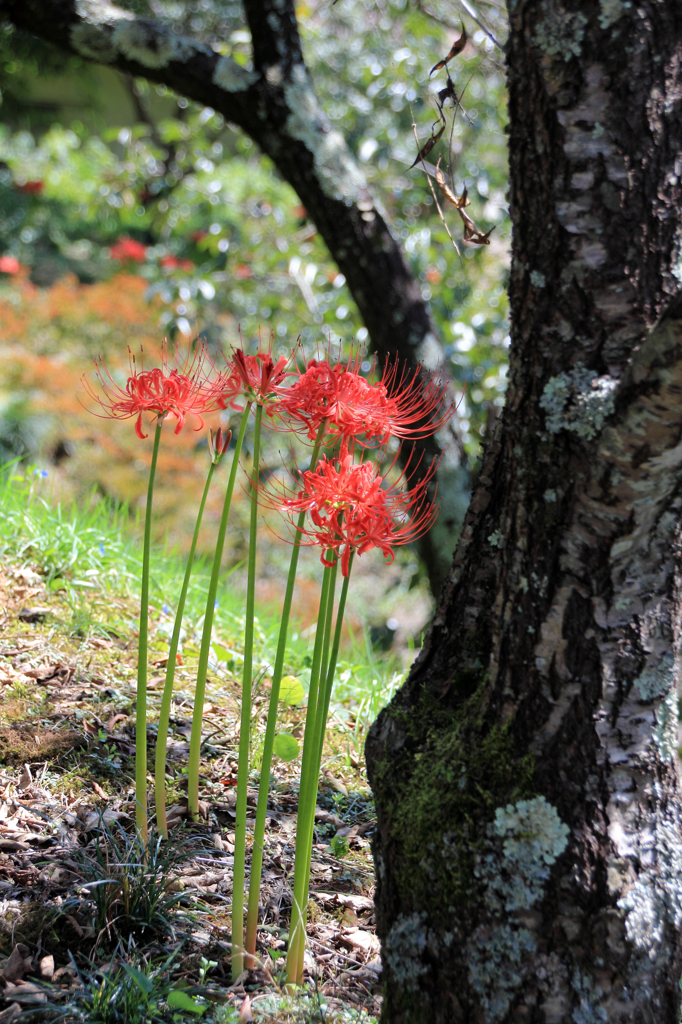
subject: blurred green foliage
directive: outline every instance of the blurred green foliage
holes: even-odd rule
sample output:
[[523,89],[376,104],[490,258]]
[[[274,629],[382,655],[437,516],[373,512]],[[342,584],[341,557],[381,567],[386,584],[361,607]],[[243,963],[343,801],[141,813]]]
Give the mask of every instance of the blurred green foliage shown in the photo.
[[[85,282],[100,280],[127,266],[148,281],[149,295],[161,297],[160,330],[169,335],[200,331],[210,345],[234,343],[239,326],[247,338],[273,330],[278,350],[286,351],[299,335],[307,348],[327,337],[364,341],[367,336],[345,283],[296,196],[250,139],[212,110],[187,101],[166,88],[85,63],[4,26],[0,26],[0,85],[4,125],[0,129],[0,252],[30,267],[33,282],[45,286],[69,271]],[[506,208],[505,90],[500,51],[470,19],[465,18],[472,44],[450,66],[456,89],[464,92],[462,104],[430,159],[443,158],[459,191],[466,184],[472,203],[470,211],[481,230],[495,226],[490,247],[453,247],[439,218],[424,171],[409,168],[416,155],[413,120],[422,145],[437,117],[433,97],[445,84],[443,70],[429,79],[429,70],[448,50],[460,24],[447,25],[452,6],[436,0],[430,16],[407,0],[378,5],[372,0],[303,0],[297,8],[305,55],[324,108],[363,167],[430,303],[455,380],[468,387],[460,411],[466,445],[474,455],[493,408],[501,403],[505,384],[507,331],[505,286],[509,232]],[[203,39],[248,67],[251,41],[240,4],[218,0],[126,0],[120,6],[172,22],[174,29]],[[495,5],[484,6],[484,21],[499,39],[505,34],[504,16]],[[141,243],[130,260],[115,247],[123,237]],[[452,208],[443,210],[455,239],[461,237],[461,227]]]

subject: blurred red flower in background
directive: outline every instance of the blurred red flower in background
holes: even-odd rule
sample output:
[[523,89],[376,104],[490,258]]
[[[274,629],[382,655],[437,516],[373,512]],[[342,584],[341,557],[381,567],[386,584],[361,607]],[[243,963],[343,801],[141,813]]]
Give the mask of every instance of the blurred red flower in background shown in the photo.
[[29,181],[22,183],[15,183],[17,189],[29,194],[38,194],[42,192],[45,184],[39,180],[36,181]]
[[111,258],[120,261],[132,261],[141,263],[146,260],[147,247],[141,243],[133,239],[126,237],[121,237],[115,244],[110,247],[109,252]]
[[4,255],[0,257],[0,272],[13,275],[19,273],[22,268],[22,264],[14,257],[10,255]]
[[174,256],[169,255],[164,257],[160,261],[160,265],[163,267],[171,270],[178,269],[189,272],[193,270],[195,266],[193,262],[187,259],[180,259]]

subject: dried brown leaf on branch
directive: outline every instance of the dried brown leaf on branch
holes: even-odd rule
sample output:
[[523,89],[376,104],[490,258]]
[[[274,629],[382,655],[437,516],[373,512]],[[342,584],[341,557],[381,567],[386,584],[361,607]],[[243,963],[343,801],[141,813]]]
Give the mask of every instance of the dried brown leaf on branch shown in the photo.
[[446,87],[439,91],[437,95],[437,104],[442,118],[444,118],[443,109],[443,105],[448,98],[452,100],[454,106],[460,105],[461,96],[458,97],[452,80],[448,74]]
[[438,132],[431,135],[431,136],[419,151],[413,163],[409,169],[415,167],[418,163],[426,158],[442,136],[447,125],[443,122]]
[[436,71],[447,65],[447,63],[457,55],[462,52],[468,41],[465,27],[462,22],[462,31],[460,36],[454,43],[451,49],[445,58],[439,61],[431,70],[429,74],[429,77]]

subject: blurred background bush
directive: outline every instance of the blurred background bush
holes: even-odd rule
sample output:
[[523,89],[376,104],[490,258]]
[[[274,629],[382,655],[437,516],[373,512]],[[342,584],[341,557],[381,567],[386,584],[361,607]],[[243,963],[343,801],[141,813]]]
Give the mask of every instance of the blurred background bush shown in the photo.
[[[100,354],[120,380],[127,374],[128,350],[143,346],[151,359],[163,337],[186,343],[199,336],[215,356],[242,337],[248,346],[273,335],[276,354],[288,352],[299,337],[306,355],[330,342],[340,354],[368,337],[344,282],[298,198],[246,136],[219,115],[158,86],[70,56],[6,25],[0,26],[0,367],[0,461],[16,457],[37,461],[47,470],[52,496],[103,500],[138,511],[144,501],[149,448],[136,439],[131,424],[96,420],[84,408],[80,379]],[[428,74],[459,32],[449,3],[346,1],[335,4],[303,1],[297,7],[305,54],[323,107],[360,161],[429,300],[454,380],[467,388],[460,411],[466,447],[474,459],[505,389],[507,335],[505,290],[509,237],[506,203],[505,93],[500,51],[474,22],[468,21],[471,44],[452,70],[463,106],[442,142],[458,188],[467,185],[477,226],[495,227],[490,246],[454,250],[439,218],[423,170],[409,168],[416,155],[413,120],[423,140],[435,119],[434,94],[443,85]],[[364,556],[357,567],[356,608],[372,604],[371,625],[380,630],[387,618],[398,622],[404,636],[420,633],[431,604],[414,553],[404,551],[376,590],[381,557]],[[187,429],[163,450],[156,505],[159,533],[182,548],[192,532],[196,498],[207,467],[204,436]],[[171,21],[249,67],[250,40],[240,4],[221,0],[128,0],[120,6]],[[275,537],[261,561],[261,596],[277,599],[283,552]],[[228,557],[234,565],[244,556],[245,495],[238,501]],[[500,39],[504,36],[504,12],[494,4],[483,5],[484,24]],[[277,438],[265,451],[265,472],[292,457]],[[222,496],[216,487],[201,543],[209,549]],[[318,557],[312,556],[306,571],[315,578]]]

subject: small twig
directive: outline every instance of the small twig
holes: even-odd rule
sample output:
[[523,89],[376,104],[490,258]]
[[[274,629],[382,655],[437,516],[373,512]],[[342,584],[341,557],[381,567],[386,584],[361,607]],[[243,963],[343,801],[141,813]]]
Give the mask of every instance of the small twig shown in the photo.
[[496,46],[504,53],[504,48],[479,18],[474,8],[468,2],[468,0],[459,0],[460,4],[472,19],[493,43]]
[[[475,10],[466,0],[458,0],[465,11],[493,43],[497,47],[504,53],[504,47],[495,37],[480,19]],[[438,23],[454,30],[455,27],[450,20],[443,17],[435,10],[420,0],[416,0],[416,5],[419,10]]]
[[364,968],[367,965],[352,958],[338,950],[335,950],[327,947],[312,936],[308,935],[307,940],[329,953],[357,966]]
[[[430,177],[423,160],[422,161],[423,169],[426,174],[428,183],[438,211],[441,220],[456,252],[463,267],[462,257],[459,249],[451,233],[447,224],[437,196],[432,184]],[[420,148],[417,133],[417,125],[413,121],[412,126],[413,132],[418,149]]]

